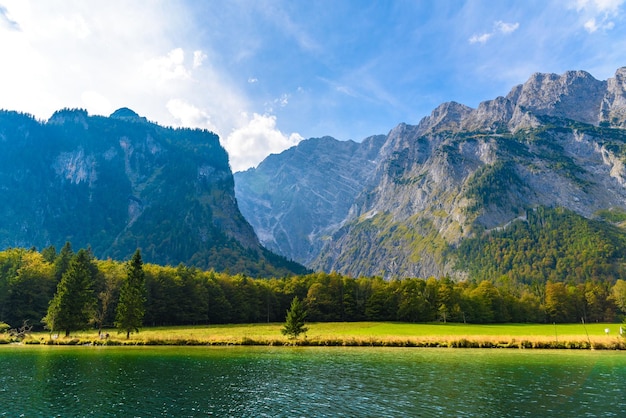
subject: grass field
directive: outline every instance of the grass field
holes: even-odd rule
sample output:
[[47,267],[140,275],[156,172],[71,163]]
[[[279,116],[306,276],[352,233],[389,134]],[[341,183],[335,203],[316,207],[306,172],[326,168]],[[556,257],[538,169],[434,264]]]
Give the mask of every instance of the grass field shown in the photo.
[[[281,334],[282,324],[257,324],[143,328],[128,339],[114,330],[106,330],[110,337],[102,340],[95,330],[72,333],[68,338],[62,337],[54,338],[47,332],[33,333],[22,342],[30,344],[77,344],[130,345],[272,345],[359,346],[450,347],[554,348],[595,349],[626,349],[626,338],[620,337],[620,324],[509,324],[485,325],[444,323],[430,324],[417,324],[386,322],[348,322],[344,323],[308,323],[309,331],[295,340],[291,340]],[[609,328],[609,335],[604,331]]]

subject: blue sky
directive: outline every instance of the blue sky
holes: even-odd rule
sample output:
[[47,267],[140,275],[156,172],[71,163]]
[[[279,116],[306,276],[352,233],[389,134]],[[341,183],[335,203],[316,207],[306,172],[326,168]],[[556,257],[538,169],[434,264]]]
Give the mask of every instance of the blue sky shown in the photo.
[[474,107],[483,101],[507,94],[512,87],[527,80],[535,72],[563,73],[568,70],[585,70],[601,81],[613,76],[616,69],[626,65],[626,0],[487,0],[479,1],[444,0],[380,1],[348,0],[239,0],[132,0],[0,0],[0,108],[28,112],[43,120],[62,107],[81,107],[93,114],[107,115],[124,106],[162,125],[207,128],[219,134],[235,172],[256,165],[268,154],[282,151],[305,138],[328,135],[344,140],[360,140],[372,134],[385,134],[399,123],[416,124],[442,102],[455,101]]

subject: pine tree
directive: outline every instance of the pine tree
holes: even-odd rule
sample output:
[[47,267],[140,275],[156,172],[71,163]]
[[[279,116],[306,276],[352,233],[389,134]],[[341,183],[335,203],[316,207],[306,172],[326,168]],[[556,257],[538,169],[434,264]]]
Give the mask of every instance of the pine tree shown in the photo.
[[296,296],[292,301],[290,308],[287,312],[286,323],[281,331],[283,335],[287,335],[291,339],[297,338],[301,333],[305,333],[308,329],[305,325],[305,321],[307,313],[304,306]]
[[70,243],[67,241],[54,261],[55,280],[58,285],[63,275],[68,268],[69,264],[72,259],[74,255]]
[[129,338],[131,332],[139,332],[139,328],[142,324],[145,311],[144,305],[145,301],[145,277],[141,255],[138,248],[127,266],[127,277],[120,290],[120,296],[117,308],[115,325],[120,332],[126,332],[126,338]]
[[88,251],[81,249],[76,255],[72,257],[66,270],[57,286],[57,290],[49,305],[47,313],[43,320],[51,331],[64,330],[66,338],[72,331],[87,328],[92,319],[96,302],[93,290],[94,279],[91,258]]

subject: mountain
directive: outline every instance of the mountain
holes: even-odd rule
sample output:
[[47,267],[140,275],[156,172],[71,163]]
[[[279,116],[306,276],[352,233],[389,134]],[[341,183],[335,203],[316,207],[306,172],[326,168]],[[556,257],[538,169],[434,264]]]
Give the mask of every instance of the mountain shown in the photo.
[[367,138],[360,143],[352,141],[340,141],[331,137],[313,138],[303,141],[279,155],[270,155],[257,168],[235,173],[235,189],[241,212],[251,222],[264,245],[280,254],[289,254],[290,258],[305,264],[313,261],[323,245],[323,238],[337,229],[345,219],[356,196],[368,186],[377,164],[376,160],[385,137],[380,135]]
[[[466,246],[471,242],[477,244],[501,230],[529,222],[529,213],[559,208],[587,222],[609,212],[621,219],[626,206],[626,67],[618,69],[614,77],[602,82],[583,71],[570,71],[563,74],[533,74],[526,83],[514,87],[507,96],[481,103],[476,109],[454,102],[442,104],[416,126],[401,124],[389,132],[377,155],[368,157],[373,163],[359,174],[359,183],[364,185],[351,202],[347,216],[328,224],[325,236],[317,235],[310,248],[312,261],[302,259],[311,268],[354,275],[394,277],[465,276],[478,274],[462,255],[472,253]],[[291,190],[300,188],[309,176],[309,167],[302,165],[299,173],[275,184],[274,200],[284,199],[283,207],[291,208],[282,215],[285,219],[300,219],[298,209],[290,205]],[[548,223],[556,228],[564,228],[570,218],[547,214],[539,220],[539,224]],[[256,229],[268,219],[261,216],[272,211],[271,204],[262,210],[255,206],[245,209],[259,214],[260,220],[249,218]],[[297,220],[280,224],[286,235],[297,234]],[[280,167],[290,158],[287,152],[273,157],[273,167]],[[246,200],[246,184],[237,184],[238,200]],[[249,184],[257,178],[255,169],[240,180]],[[324,183],[318,182],[320,188],[310,189],[309,194],[318,195],[324,191]],[[589,234],[601,234],[602,228],[588,227]],[[579,247],[586,238],[578,237],[570,245]],[[294,256],[287,249],[277,248],[284,256]],[[334,181],[335,173],[329,173],[329,182]],[[616,255],[611,262],[624,262]],[[316,152],[329,153],[326,149],[318,148]],[[310,160],[324,157],[309,155]]]
[[273,254],[261,246],[252,228],[239,211],[234,194],[234,183],[227,156],[215,134],[201,130],[165,128],[150,122],[129,109],[121,108],[108,117],[88,115],[83,109],[65,109],[57,112],[47,121],[39,121],[29,115],[8,111],[0,111],[0,206],[0,247],[61,247],[67,240],[76,248],[89,247],[98,258],[128,259],[139,246],[146,262],[175,265],[181,263],[209,269],[226,270],[254,275],[279,275],[303,271],[302,267]]

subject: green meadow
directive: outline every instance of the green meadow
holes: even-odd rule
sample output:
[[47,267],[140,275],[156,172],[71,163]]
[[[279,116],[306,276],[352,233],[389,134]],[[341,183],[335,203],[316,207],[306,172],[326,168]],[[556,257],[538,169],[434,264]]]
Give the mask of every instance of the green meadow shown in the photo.
[[437,323],[427,324],[384,322],[331,322],[327,323],[307,323],[308,332],[296,339],[289,339],[281,334],[282,323],[233,325],[214,325],[144,328],[127,339],[125,334],[120,334],[115,330],[104,330],[100,336],[96,330],[75,332],[69,337],[53,335],[47,332],[30,333],[22,342],[26,344],[93,345],[292,345],[315,346],[394,346],[403,347],[528,348],[614,349],[626,349],[626,338],[620,336],[620,324],[595,323],[591,324],[499,324],[488,325],[480,324]]

